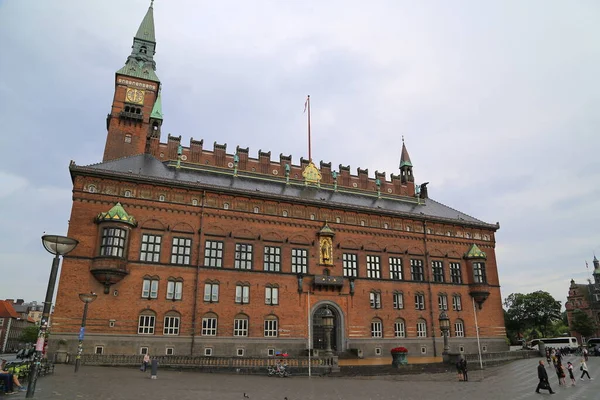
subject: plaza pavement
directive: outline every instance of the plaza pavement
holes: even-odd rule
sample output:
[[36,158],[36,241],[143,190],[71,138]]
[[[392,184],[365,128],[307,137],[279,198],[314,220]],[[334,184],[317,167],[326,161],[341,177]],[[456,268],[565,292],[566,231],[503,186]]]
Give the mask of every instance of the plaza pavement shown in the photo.
[[[309,400],[381,400],[385,399],[412,400],[505,399],[518,400],[544,398],[571,400],[600,400],[600,357],[591,357],[588,365],[593,381],[578,381],[576,386],[560,387],[553,369],[547,368],[551,385],[556,395],[533,393],[538,381],[536,368],[539,359],[520,360],[501,366],[479,371],[471,369],[469,382],[458,382],[454,373],[342,378],[294,376],[290,378],[269,377],[265,376],[216,374],[187,371],[182,372],[159,369],[157,380],[151,380],[148,373],[144,373],[134,368],[82,366],[78,374],[74,374],[72,365],[57,365],[54,375],[39,378],[35,395],[35,399],[94,400],[138,400],[197,400],[201,399],[220,400],[244,400],[244,392],[253,400]],[[19,394],[0,398],[14,399],[25,398],[24,392]],[[571,360],[579,373],[577,359],[572,357],[565,360]]]

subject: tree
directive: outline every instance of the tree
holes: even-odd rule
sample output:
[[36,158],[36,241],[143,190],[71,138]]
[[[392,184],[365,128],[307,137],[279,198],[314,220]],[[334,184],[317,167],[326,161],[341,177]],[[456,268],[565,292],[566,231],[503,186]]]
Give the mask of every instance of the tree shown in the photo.
[[28,343],[35,343],[37,340],[39,333],[39,326],[35,325],[31,325],[24,328],[19,338],[20,343],[21,342]]
[[513,293],[506,298],[504,305],[506,308],[504,316],[505,316],[505,325],[509,338],[514,338],[518,340],[522,338],[523,331],[528,327],[526,319],[524,303],[525,294],[517,293]]
[[571,328],[583,336],[586,337],[593,335],[596,330],[596,325],[593,319],[586,313],[579,309],[573,311],[571,324]]
[[556,331],[554,324],[561,319],[561,303],[553,298],[548,292],[542,291],[538,291],[527,294],[515,293],[508,296],[503,304],[506,308],[505,321],[508,334],[519,337],[524,334],[524,336],[533,335],[537,330],[542,337],[547,337],[549,330]]

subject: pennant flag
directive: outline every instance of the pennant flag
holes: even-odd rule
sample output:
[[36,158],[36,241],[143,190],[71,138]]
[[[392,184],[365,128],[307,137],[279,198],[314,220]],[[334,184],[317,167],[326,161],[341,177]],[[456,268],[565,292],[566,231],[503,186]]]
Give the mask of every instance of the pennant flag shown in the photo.
[[309,101],[310,96],[308,96],[306,100],[304,105],[304,109],[303,113],[305,113],[306,112]]
[[589,266],[587,261],[585,261],[586,265],[586,269],[589,269]]

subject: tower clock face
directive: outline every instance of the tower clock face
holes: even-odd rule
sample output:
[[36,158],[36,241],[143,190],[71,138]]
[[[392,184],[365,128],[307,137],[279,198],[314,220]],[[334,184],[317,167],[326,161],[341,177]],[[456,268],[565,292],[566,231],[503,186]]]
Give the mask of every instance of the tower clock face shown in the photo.
[[127,88],[126,95],[126,100],[129,102],[138,104],[142,104],[144,100],[145,91],[131,88]]

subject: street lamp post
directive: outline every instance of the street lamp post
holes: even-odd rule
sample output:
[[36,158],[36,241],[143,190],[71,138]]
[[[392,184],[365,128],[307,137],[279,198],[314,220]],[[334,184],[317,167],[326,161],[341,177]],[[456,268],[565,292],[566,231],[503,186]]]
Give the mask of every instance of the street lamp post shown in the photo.
[[326,307],[322,315],[322,323],[326,333],[325,337],[326,343],[326,347],[325,352],[326,356],[332,356],[333,352],[331,346],[331,333],[333,329],[334,318],[333,314],[330,309]]
[[448,338],[450,327],[450,321],[448,316],[446,312],[443,310],[439,317],[440,330],[442,330],[444,343],[443,356],[444,362],[447,362],[449,359],[449,349]]
[[95,293],[84,293],[79,295],[79,297],[82,302],[84,302],[84,308],[79,336],[79,341],[76,359],[75,364],[75,373],[77,373],[79,369],[80,363],[81,355],[83,351],[83,342],[85,330],[87,315],[88,305],[98,297]]
[[60,256],[64,256],[73,250],[79,243],[77,240],[63,236],[53,235],[43,235],[42,240],[43,246],[48,252],[55,255],[53,261],[45,298],[38,339],[36,345],[36,351],[33,363],[30,369],[26,398],[30,398],[34,397],[36,383],[45,342],[46,333],[49,325],[48,323],[51,309],[55,286],[60,260]]

